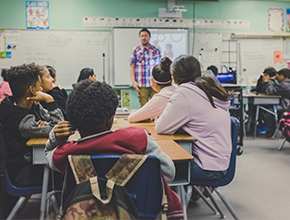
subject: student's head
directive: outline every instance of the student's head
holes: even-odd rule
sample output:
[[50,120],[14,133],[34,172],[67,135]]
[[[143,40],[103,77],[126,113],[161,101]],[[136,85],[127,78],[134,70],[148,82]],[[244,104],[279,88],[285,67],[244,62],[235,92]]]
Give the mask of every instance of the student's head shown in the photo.
[[53,89],[53,78],[50,74],[49,70],[44,66],[43,66],[41,67],[40,68],[40,74],[41,82],[41,86],[43,90],[43,92],[47,92]]
[[89,68],[83,68],[80,72],[80,74],[77,81],[78,82],[89,79],[89,80],[94,81],[96,81],[96,74],[95,74],[93,69]]
[[8,72],[7,74],[9,83],[12,93],[16,100],[23,98],[31,97],[34,96],[37,91],[42,91],[40,75],[41,67],[32,63],[30,64],[25,64],[18,66],[12,66]]
[[8,81],[7,72],[9,70],[5,69],[2,69],[1,74],[2,77],[4,81]]
[[151,35],[150,31],[146,28],[144,28],[140,30],[139,33],[139,37],[141,41],[141,44],[144,46],[148,46],[149,44],[149,40],[150,42]]
[[157,65],[153,68],[152,75],[152,88],[157,92],[159,92],[163,87],[170,86],[172,81],[172,79],[170,71],[170,66],[172,62],[169,58],[165,57],[161,59],[161,63]]
[[280,83],[287,79],[290,79],[290,70],[286,68],[282,68],[284,69],[279,70],[277,74],[278,74],[276,79],[278,79],[276,80]]
[[201,70],[199,61],[194,57],[190,55],[182,55],[178,57],[177,57],[172,64],[170,70],[173,77],[174,81],[177,85],[188,82],[192,81],[194,82],[197,78],[201,76]]
[[268,67],[264,69],[263,74],[266,75],[267,75],[271,78],[275,76],[276,76],[277,72],[275,68],[271,67]]
[[218,74],[218,68],[216,66],[212,65],[208,67],[207,70],[211,70],[216,77]]
[[229,97],[229,95],[222,86],[216,84],[214,80],[210,77],[201,77],[201,73],[199,61],[194,57],[190,55],[183,55],[178,57],[177,57],[171,66],[171,72],[173,76],[175,83],[179,85],[183,83],[190,82],[190,81],[195,82],[195,85],[199,88],[204,91],[204,92],[208,98],[212,106],[215,107],[214,102],[212,97],[214,97],[220,100],[224,101],[228,101]]
[[45,66],[48,70],[50,74],[53,79],[53,83],[57,82],[56,81],[56,71],[52,66],[46,65]]
[[97,81],[95,82],[89,80],[85,80],[75,85],[73,91],[69,95],[67,101],[67,112],[69,121],[74,129],[78,129],[82,137],[97,133],[111,129],[115,112],[118,105],[118,99],[116,94],[110,85],[103,82],[102,83]]

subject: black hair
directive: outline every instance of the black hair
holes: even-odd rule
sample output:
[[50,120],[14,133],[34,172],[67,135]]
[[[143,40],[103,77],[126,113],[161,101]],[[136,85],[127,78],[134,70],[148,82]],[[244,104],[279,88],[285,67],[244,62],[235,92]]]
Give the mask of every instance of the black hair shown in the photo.
[[84,132],[87,134],[93,134],[101,132],[104,123],[114,115],[118,104],[118,99],[116,94],[112,87],[104,82],[95,82],[88,80],[84,80],[83,82],[77,83],[72,91],[68,96],[67,103],[67,111],[68,119],[71,124],[73,128],[78,129],[81,133]]
[[40,66],[36,65],[33,63],[29,64],[25,64],[17,66],[12,66],[8,72],[7,74],[10,87],[14,97],[17,99],[23,97],[23,96],[26,92],[27,89],[31,86],[35,86],[37,82],[39,79],[41,69]]
[[268,67],[264,69],[263,73],[267,74],[268,75],[271,77],[275,76],[277,73],[276,69],[272,67]]
[[52,66],[46,65],[45,66],[48,70],[52,78],[55,78],[56,76],[56,71]]
[[218,68],[216,66],[212,65],[208,67],[207,70],[211,70],[216,77],[218,74]]
[[210,77],[201,77],[201,71],[199,61],[194,57],[190,55],[181,55],[175,59],[171,66],[171,72],[173,76],[174,80],[177,84],[180,84],[192,81],[193,82],[195,82],[196,86],[203,90],[207,96],[212,106],[215,108],[214,102],[212,97],[215,97],[220,100],[225,101],[229,100],[230,94],[226,92],[224,88],[221,86],[216,84],[214,80]]
[[9,70],[5,69],[2,69],[1,74],[2,77],[4,81],[8,81],[7,72]]
[[199,61],[194,57],[189,55],[182,55],[178,57],[177,57],[172,64],[170,69],[171,73],[173,76],[175,83],[180,84],[191,81],[194,82],[196,79],[197,78],[201,76],[201,70]]
[[139,37],[141,33],[142,32],[144,31],[148,33],[151,38],[151,34],[150,31],[146,28],[142,28],[139,32]]
[[166,82],[170,81],[169,83],[165,84],[161,84],[157,83],[159,86],[163,86],[163,87],[172,85],[170,80],[171,80],[170,66],[172,62],[168,57],[165,57],[161,59],[161,63],[156,65],[153,69],[152,74],[153,77],[156,81],[161,82]]
[[278,71],[278,75],[283,75],[284,77],[289,79],[290,77],[290,70],[288,68],[284,68]]
[[80,81],[88,79],[89,77],[94,75],[94,70],[90,68],[83,68],[80,72],[80,74],[78,78],[77,82],[81,82]]

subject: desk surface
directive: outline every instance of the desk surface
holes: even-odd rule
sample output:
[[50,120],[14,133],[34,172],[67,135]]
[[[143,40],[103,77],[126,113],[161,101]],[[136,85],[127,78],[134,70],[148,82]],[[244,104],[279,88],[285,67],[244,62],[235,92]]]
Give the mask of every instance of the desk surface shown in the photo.
[[[114,123],[112,129],[114,131],[120,128],[124,128],[130,126],[140,127],[146,129],[156,141],[158,143],[162,150],[164,152],[173,160],[184,160],[193,159],[193,156],[190,154],[185,150],[178,144],[174,141],[182,141],[193,142],[197,140],[196,138],[190,137],[192,136],[186,134],[168,135],[158,135],[156,131],[155,132],[155,127],[154,122],[150,123],[130,123],[122,118],[117,118]],[[27,146],[43,147],[48,139],[46,138],[32,138],[27,142]],[[68,139],[72,140],[76,140],[80,138],[79,133],[77,132]]]

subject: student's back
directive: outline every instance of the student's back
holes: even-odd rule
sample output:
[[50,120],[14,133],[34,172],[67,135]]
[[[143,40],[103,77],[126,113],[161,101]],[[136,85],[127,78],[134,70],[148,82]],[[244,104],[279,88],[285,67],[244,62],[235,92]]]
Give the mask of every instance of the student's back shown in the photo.
[[171,66],[171,71],[174,80],[178,87],[168,103],[166,108],[156,124],[156,129],[158,133],[166,133],[173,134],[180,128],[198,139],[193,145],[193,150],[194,160],[191,166],[191,179],[218,179],[224,176],[229,165],[231,149],[230,124],[230,117],[228,109],[230,105],[229,96],[225,90],[221,86],[217,85],[213,79],[209,77],[201,77],[200,65],[197,59],[189,55],[184,55],[175,59]]
[[[68,97],[67,108],[68,106],[68,117],[71,122],[60,122],[55,126],[54,131],[50,133],[50,137],[45,148],[48,165],[52,168],[65,173],[68,161],[67,155],[111,155],[109,154],[121,155],[125,153],[130,154],[145,154],[155,156],[160,160],[162,173],[167,181],[172,181],[175,175],[175,168],[173,163],[169,156],[164,153],[154,139],[142,128],[130,127],[111,131],[115,112],[118,105],[118,99],[113,89],[105,83],[96,82],[85,80],[82,82],[78,83]],[[175,193],[170,189],[165,180],[165,188],[169,204],[169,213],[178,217],[182,217],[182,207]],[[73,128],[80,132],[81,140],[66,142],[67,138],[73,133]]]

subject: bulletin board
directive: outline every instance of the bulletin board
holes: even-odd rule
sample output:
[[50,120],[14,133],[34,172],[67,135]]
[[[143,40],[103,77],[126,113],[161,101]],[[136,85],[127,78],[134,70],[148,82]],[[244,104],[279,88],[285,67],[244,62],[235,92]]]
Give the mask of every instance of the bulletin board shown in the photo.
[[87,67],[92,68],[97,76],[97,80],[102,81],[104,78],[106,82],[110,81],[108,72],[109,68],[109,64],[108,60],[110,32],[102,31],[74,31],[40,30],[20,30],[18,39],[14,41],[12,46],[6,44],[6,49],[9,50],[10,54],[7,58],[0,59],[0,68],[9,68],[15,65],[20,65],[24,63],[31,63],[33,62],[39,65],[51,65],[56,69],[57,75],[57,81],[64,89],[71,89],[73,83],[76,83],[78,77],[81,69]]

